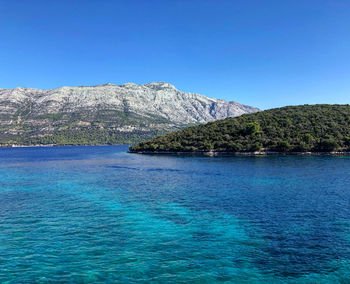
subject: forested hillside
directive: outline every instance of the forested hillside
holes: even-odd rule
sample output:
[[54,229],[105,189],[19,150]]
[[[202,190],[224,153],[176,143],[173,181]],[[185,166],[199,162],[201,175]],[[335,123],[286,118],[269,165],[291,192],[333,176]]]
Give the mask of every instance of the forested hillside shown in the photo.
[[264,151],[287,152],[326,152],[338,150],[350,151],[350,105],[302,105],[300,106],[291,106],[263,111],[258,113],[248,114],[233,118],[229,118],[191,127],[143,142],[130,148],[131,151],[162,152],[204,152],[208,151],[223,152],[245,152]]

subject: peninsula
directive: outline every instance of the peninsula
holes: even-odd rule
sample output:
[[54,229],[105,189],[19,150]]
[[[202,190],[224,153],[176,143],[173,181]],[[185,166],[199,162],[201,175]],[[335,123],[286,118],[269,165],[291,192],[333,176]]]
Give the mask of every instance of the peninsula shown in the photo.
[[177,153],[181,152],[196,153],[237,153],[241,154],[298,153],[305,153],[346,152],[350,150],[350,105],[301,105],[299,106],[290,106],[268,110],[251,114],[245,114],[238,117],[220,120],[197,126],[191,127],[149,140],[140,143],[130,148],[130,152],[145,153]]

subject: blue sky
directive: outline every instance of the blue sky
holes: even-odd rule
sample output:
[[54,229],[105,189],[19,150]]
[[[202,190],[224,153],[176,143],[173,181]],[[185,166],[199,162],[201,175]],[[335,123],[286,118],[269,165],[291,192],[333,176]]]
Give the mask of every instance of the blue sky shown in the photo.
[[0,0],[0,88],[13,88],[18,86],[48,89],[63,86],[94,85],[108,82],[122,84],[127,82],[144,83],[155,81],[166,81],[173,84],[180,90],[199,93],[212,97],[238,101],[265,109],[293,104],[318,103],[350,103],[350,1],[346,0],[296,0],[216,1],[196,0],[129,1],[105,0],[30,0]]

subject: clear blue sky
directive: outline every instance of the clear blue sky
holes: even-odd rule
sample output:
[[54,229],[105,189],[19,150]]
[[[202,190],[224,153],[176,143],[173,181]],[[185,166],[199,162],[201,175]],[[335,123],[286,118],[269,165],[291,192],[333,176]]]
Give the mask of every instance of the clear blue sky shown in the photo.
[[316,103],[350,103],[350,0],[275,0],[238,1],[212,0],[162,0],[158,1],[146,0],[141,1],[123,0],[0,0],[0,88],[13,88],[18,86],[48,89],[63,86],[94,85],[109,82],[121,85],[126,82],[145,83],[153,81],[166,81],[173,84],[180,90],[199,93],[212,97],[234,100],[259,107],[263,109],[293,104]]

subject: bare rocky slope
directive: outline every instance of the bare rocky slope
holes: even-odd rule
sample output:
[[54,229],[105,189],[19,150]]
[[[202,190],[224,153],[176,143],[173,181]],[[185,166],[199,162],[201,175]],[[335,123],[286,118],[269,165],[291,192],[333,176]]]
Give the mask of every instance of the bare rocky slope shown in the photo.
[[142,85],[130,83],[122,85],[107,84],[95,86],[65,87],[49,90],[44,90],[18,87],[14,89],[0,89],[0,143],[4,145],[23,144],[21,145],[42,144],[106,144],[133,143],[194,124],[204,123],[228,117],[234,117],[242,114],[257,112],[257,108],[240,104],[206,97],[198,94],[181,92],[172,85],[164,82],[155,82]]

